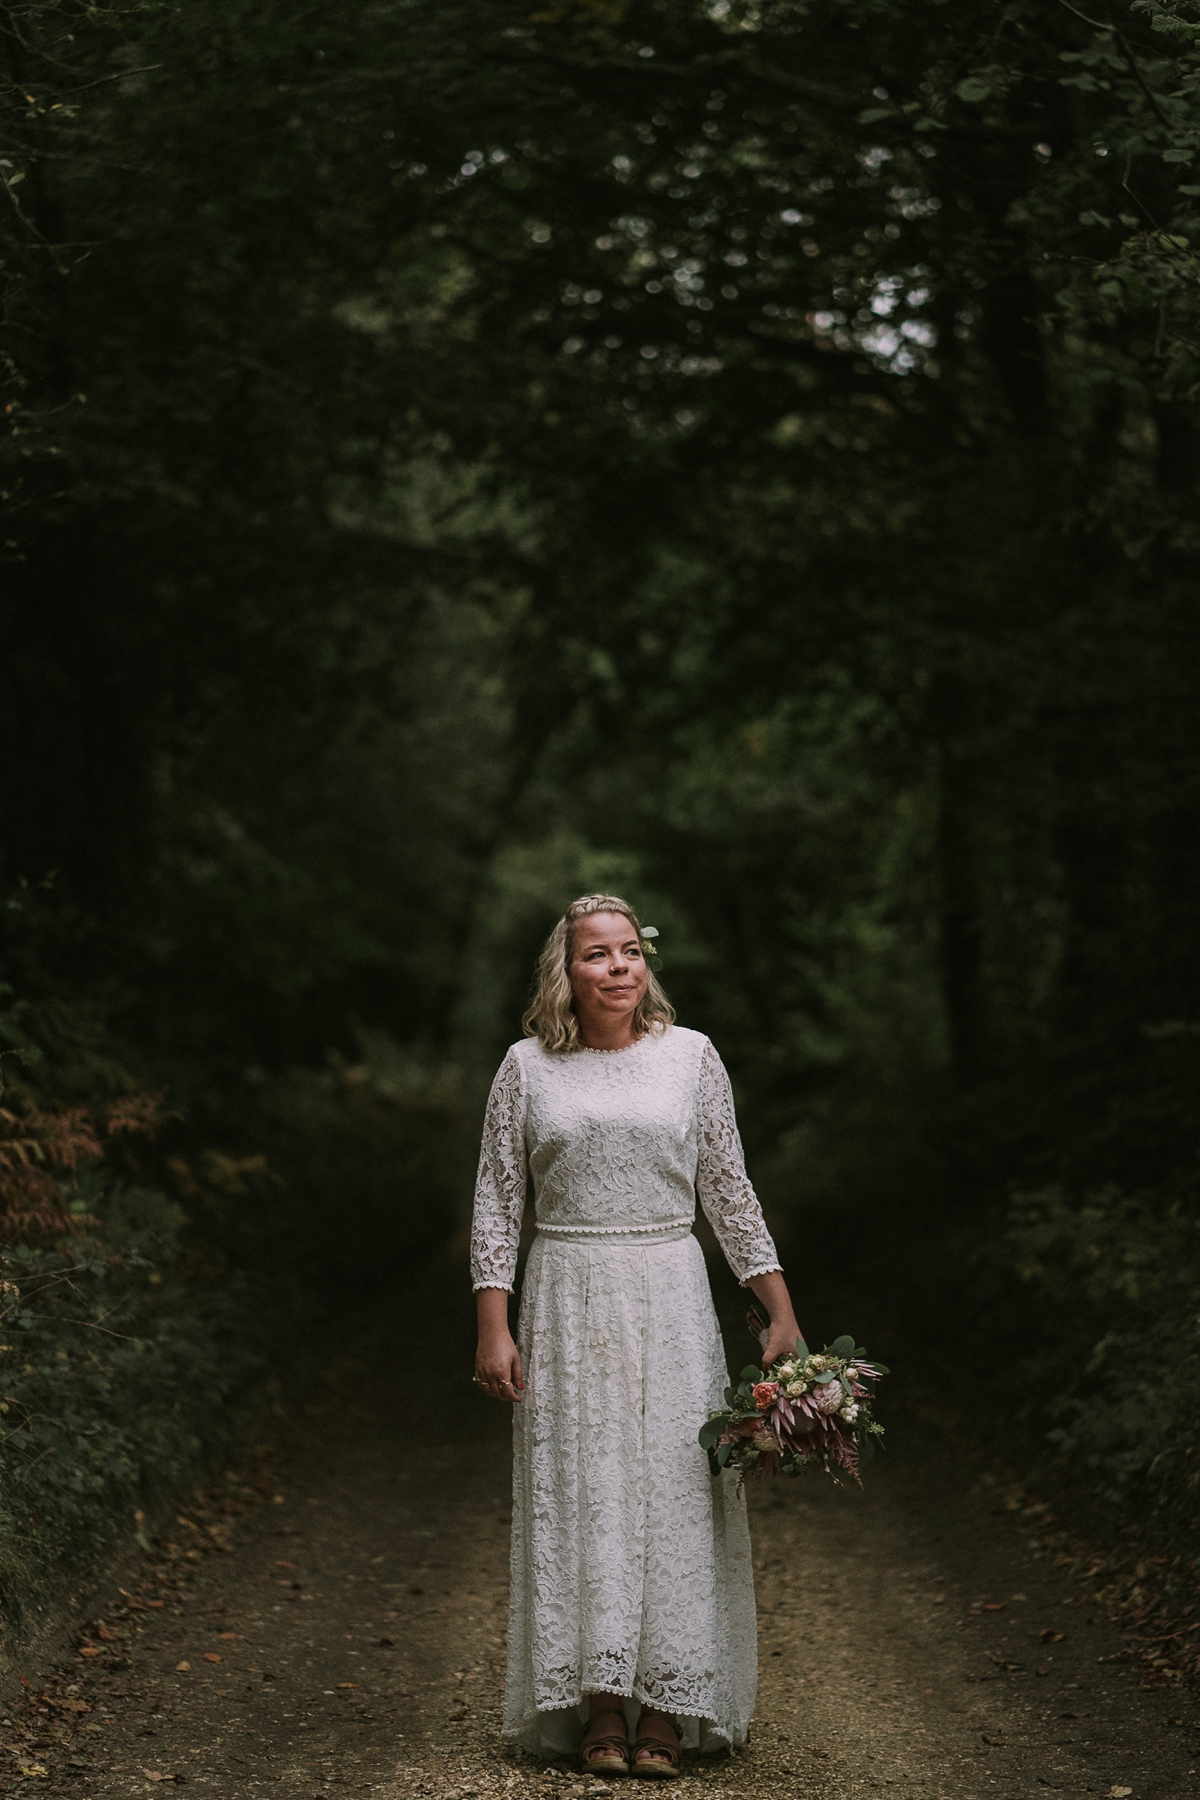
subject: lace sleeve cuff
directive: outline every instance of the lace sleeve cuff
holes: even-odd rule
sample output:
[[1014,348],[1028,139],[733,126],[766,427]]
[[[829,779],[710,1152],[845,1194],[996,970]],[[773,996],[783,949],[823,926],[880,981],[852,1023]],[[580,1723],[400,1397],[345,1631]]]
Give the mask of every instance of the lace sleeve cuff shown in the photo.
[[739,1285],[744,1288],[748,1287],[751,1280],[761,1275],[773,1272],[783,1273],[783,1267],[777,1260],[763,1265],[752,1267],[739,1277]]

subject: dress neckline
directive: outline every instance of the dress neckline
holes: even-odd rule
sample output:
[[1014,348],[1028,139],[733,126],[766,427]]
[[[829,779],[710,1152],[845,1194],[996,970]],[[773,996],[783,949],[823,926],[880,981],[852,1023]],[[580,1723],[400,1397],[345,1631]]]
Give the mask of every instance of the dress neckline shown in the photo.
[[655,1035],[652,1031],[646,1031],[631,1044],[613,1049],[603,1049],[581,1044],[578,1049],[585,1054],[605,1056],[617,1056],[627,1054],[639,1048],[649,1039]]

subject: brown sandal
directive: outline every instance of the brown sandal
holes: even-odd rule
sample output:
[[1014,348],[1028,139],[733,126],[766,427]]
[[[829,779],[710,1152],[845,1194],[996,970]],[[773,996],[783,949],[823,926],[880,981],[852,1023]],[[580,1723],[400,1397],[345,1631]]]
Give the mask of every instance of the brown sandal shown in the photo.
[[[681,1732],[672,1719],[660,1712],[645,1708],[640,1717],[633,1749],[631,1773],[636,1776],[652,1779],[672,1779],[678,1777],[681,1760]],[[654,1751],[656,1756],[640,1758],[638,1752]]]
[[[600,1774],[628,1774],[630,1770],[628,1732],[624,1713],[619,1707],[610,1707],[597,1712],[590,1718],[579,1749],[584,1772]],[[604,1721],[615,1719],[619,1721],[620,1732],[598,1729]]]

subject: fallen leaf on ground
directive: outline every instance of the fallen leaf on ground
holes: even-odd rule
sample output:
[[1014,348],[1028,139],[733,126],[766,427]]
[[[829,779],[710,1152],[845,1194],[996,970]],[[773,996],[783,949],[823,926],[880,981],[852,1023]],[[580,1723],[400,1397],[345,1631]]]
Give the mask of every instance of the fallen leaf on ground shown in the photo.
[[236,1640],[237,1634],[231,1631],[218,1633],[218,1637],[223,1640]]
[[985,1603],[982,1608],[983,1611],[992,1612],[997,1612],[1003,1609],[1002,1603]]
[[1057,1643],[1065,1641],[1065,1633],[1051,1629],[1041,1631],[1040,1638],[1043,1643]]
[[175,1782],[180,1778],[173,1773],[151,1770],[143,1767],[140,1772],[152,1782]]
[[1133,1794],[1133,1789],[1127,1786],[1112,1786],[1109,1791],[1108,1800],[1124,1800]]
[[80,1647],[79,1654],[86,1657],[94,1657],[101,1654],[99,1648],[93,1645],[85,1645]]
[[210,1663],[220,1663],[222,1659],[219,1653],[208,1652],[203,1654],[203,1660]]
[[39,1764],[18,1764],[18,1771],[22,1777],[45,1777],[48,1773],[46,1766]]
[[175,1666],[175,1672],[190,1672],[191,1668],[190,1662],[186,1661],[182,1661]]
[[338,1689],[352,1689],[356,1688],[358,1684],[347,1681],[343,1681],[336,1684]]

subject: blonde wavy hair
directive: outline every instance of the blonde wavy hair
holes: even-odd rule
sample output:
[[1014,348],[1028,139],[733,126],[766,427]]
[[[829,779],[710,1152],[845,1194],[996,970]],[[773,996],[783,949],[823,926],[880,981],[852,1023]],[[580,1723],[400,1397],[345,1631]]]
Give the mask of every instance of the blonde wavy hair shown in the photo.
[[[538,959],[536,991],[522,1019],[525,1036],[536,1036],[545,1049],[556,1052],[570,1052],[583,1049],[569,976],[576,922],[596,913],[612,913],[627,917],[641,938],[642,927],[635,911],[626,901],[614,895],[588,894],[572,902],[549,935]],[[664,1030],[674,1021],[675,1012],[653,973],[648,971],[648,986],[632,1020],[635,1037]]]

